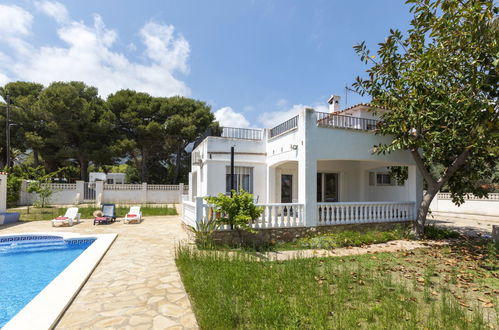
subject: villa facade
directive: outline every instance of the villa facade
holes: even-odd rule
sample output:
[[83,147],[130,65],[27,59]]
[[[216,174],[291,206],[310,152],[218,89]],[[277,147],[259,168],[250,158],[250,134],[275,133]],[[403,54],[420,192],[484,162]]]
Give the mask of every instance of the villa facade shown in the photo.
[[[189,178],[189,193],[184,202],[184,221],[192,225],[209,217],[209,210],[202,198],[230,192],[231,147],[234,147],[234,185],[236,190],[243,189],[253,194],[256,203],[264,207],[264,215],[252,225],[257,228],[292,227],[394,221],[410,221],[415,219],[416,209],[422,195],[423,181],[409,152],[399,151],[383,155],[373,154],[373,147],[378,144],[390,142],[390,137],[373,134],[379,119],[366,104],[360,104],[343,110],[339,109],[339,97],[333,96],[328,100],[330,113],[317,112],[312,109],[304,109],[297,115],[272,128],[261,129],[223,128],[221,136],[206,135],[196,143],[192,152],[192,168]],[[389,173],[390,166],[407,166],[409,176],[405,182],[397,182]]]

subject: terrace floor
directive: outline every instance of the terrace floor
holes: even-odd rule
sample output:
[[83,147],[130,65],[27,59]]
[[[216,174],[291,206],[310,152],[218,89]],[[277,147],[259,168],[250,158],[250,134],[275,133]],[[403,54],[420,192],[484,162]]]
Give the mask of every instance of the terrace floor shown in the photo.
[[79,224],[69,227],[52,228],[49,221],[36,221],[0,226],[0,234],[36,232],[57,232],[61,231],[88,234],[118,233],[118,237],[58,323],[55,329],[108,328],[133,329],[198,329],[197,323],[188,297],[185,291],[175,264],[174,255],[175,243],[187,239],[187,232],[182,228],[179,216],[158,216],[156,217],[146,217],[142,223],[125,225],[119,222],[108,225],[93,226],[92,220],[84,220]]

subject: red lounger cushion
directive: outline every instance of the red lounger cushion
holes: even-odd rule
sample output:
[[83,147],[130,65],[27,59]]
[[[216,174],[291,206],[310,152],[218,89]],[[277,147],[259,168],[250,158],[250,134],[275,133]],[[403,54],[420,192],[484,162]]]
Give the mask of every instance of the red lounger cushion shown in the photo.
[[109,218],[105,217],[96,217],[95,220],[106,220]]
[[69,217],[58,216],[60,217],[56,217],[55,220],[67,220],[68,218]]
[[134,214],[127,214],[127,217],[135,217],[138,215]]

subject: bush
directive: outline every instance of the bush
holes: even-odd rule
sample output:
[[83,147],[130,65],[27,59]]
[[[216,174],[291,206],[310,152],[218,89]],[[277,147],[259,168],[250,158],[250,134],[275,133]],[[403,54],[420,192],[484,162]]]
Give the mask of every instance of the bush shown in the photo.
[[206,199],[208,203],[213,204],[214,211],[220,214],[220,217],[216,219],[216,222],[220,224],[229,224],[233,229],[242,230],[240,229],[250,232],[254,232],[250,225],[251,222],[259,218],[263,212],[263,208],[256,206],[253,201],[253,195],[243,190],[237,193],[233,190],[232,192],[232,196],[227,196],[221,193],[216,197],[207,197]]
[[20,190],[21,190],[22,179],[17,176],[14,174],[9,174],[7,178],[7,207],[13,207],[17,206],[17,203],[19,199]]

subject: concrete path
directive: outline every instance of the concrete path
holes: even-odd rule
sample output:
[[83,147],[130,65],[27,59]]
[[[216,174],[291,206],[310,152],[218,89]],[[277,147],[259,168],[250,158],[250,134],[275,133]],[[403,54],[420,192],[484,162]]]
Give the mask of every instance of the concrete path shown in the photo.
[[118,237],[57,325],[57,329],[198,329],[197,323],[174,261],[174,250],[175,244],[187,238],[187,234],[181,226],[178,216],[165,216],[163,217],[148,217],[140,224],[132,224],[126,225],[119,222],[108,225],[93,226],[91,220],[85,220],[81,223],[72,227],[52,228],[49,221],[37,221],[12,225],[0,226],[0,234],[51,231],[55,232],[66,231],[84,234],[101,233],[117,233]]
[[499,221],[494,217],[490,217],[486,219],[480,220],[473,219],[471,218],[451,217],[439,215],[433,217],[430,215],[427,219],[427,224],[434,224],[438,226],[445,227],[459,232],[466,235],[476,236],[491,235],[493,225],[499,226]]

